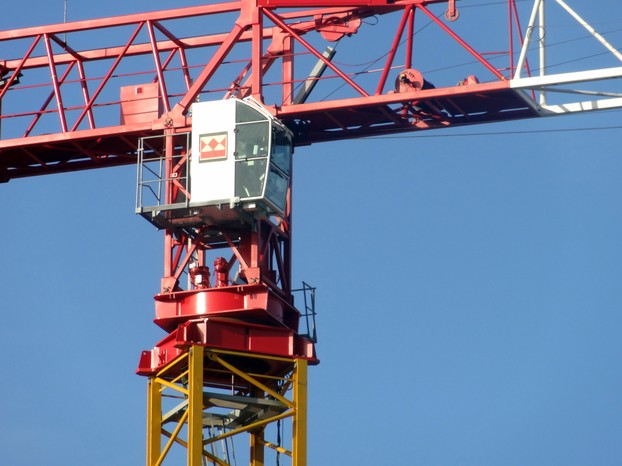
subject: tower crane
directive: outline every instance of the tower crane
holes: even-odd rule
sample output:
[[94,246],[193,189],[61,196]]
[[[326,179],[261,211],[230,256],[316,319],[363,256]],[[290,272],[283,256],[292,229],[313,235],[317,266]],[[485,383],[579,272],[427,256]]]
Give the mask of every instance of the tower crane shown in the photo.
[[[190,466],[234,464],[233,442],[242,436],[249,448],[236,460],[252,464],[307,464],[307,369],[320,362],[316,350],[314,287],[292,283],[292,187],[294,150],[308,145],[367,137],[425,133],[430,130],[622,108],[620,52],[564,0],[536,0],[523,13],[515,0],[504,2],[508,42],[491,45],[477,36],[480,31],[459,28],[466,15],[456,0],[241,0],[74,22],[0,31],[0,181],[7,182],[23,178],[129,165],[137,167],[136,212],[164,234],[164,271],[155,298],[155,322],[164,335],[139,357],[137,373],[147,379],[147,466],[185,462]],[[573,19],[611,59],[611,66],[549,73],[547,50],[547,6]],[[386,51],[368,67],[353,73],[336,58],[382,21],[392,25],[362,50],[355,52],[363,58],[376,49]],[[426,75],[426,60],[448,47],[469,59],[468,71],[439,81]],[[437,42],[419,42],[420,20],[436,30]]]

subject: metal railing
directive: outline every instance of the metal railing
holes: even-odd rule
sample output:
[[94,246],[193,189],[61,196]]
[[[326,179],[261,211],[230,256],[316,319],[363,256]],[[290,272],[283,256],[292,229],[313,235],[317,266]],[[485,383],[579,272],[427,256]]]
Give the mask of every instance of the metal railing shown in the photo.
[[302,288],[292,290],[292,294],[301,293],[303,297],[304,309],[301,313],[302,323],[301,321],[302,327],[300,331],[300,334],[310,339],[313,343],[317,343],[316,316],[315,300],[316,288],[311,286],[303,281],[302,284]]
[[188,207],[189,201],[189,177],[187,168],[189,160],[191,132],[174,135],[175,140],[173,155],[167,157],[165,150],[167,135],[161,135],[139,138],[138,151],[136,206],[136,213],[141,214]]

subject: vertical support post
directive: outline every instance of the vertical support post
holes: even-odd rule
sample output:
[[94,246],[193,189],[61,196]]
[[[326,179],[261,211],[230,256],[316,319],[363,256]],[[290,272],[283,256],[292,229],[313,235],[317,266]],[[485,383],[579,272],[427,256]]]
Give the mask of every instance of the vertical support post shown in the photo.
[[293,422],[293,454],[292,461],[293,466],[306,466],[307,462],[307,372],[308,362],[304,359],[296,359],[294,375],[293,397],[296,413]]
[[[265,466],[265,425],[249,432],[250,438],[250,466]],[[253,396],[257,398],[263,399],[266,395],[265,391],[257,387],[253,392]]]
[[164,151],[165,159],[165,204],[172,204],[174,200],[173,192],[174,188],[173,180],[174,164],[174,147],[173,134],[171,130],[166,130]]
[[202,466],[203,436],[203,377],[204,355],[204,348],[199,346],[191,346],[189,350],[188,399],[188,414],[187,435],[188,433],[187,462],[187,466]]
[[155,466],[159,459],[161,448],[161,413],[162,407],[160,386],[156,381],[156,377],[149,377],[148,384],[147,411],[147,450],[146,454],[147,462],[147,466]]
[[[173,163],[174,152],[173,135],[170,129],[165,136],[164,149],[164,204],[172,203],[173,197],[173,185],[172,181],[174,162]],[[172,292],[176,285],[176,279],[174,278],[173,263],[173,246],[174,248],[173,232],[167,229],[165,233],[164,248],[164,272],[161,284],[161,292]]]
[[257,8],[256,13],[256,18],[253,18],[255,22],[252,26],[252,59],[251,94],[258,102],[262,102],[262,77],[263,71],[262,66],[263,44],[263,19],[261,9]]
[[265,454],[263,441],[264,439],[264,433],[265,429],[263,427],[251,432],[250,433],[250,466],[265,466],[264,452]]
[[283,255],[285,275],[281,281],[283,289],[291,296],[293,287],[292,282],[292,250],[293,244],[292,240],[293,218],[292,210],[293,202],[293,196],[292,183],[294,175],[293,165],[292,167],[290,177],[290,185],[287,191],[286,209],[284,218],[280,225],[280,230],[287,235],[287,239],[283,245]]
[[508,47],[509,53],[509,62],[510,76],[514,76],[514,44],[513,21],[513,13],[512,6],[515,1],[511,0],[508,3],[508,33],[509,43]]
[[530,44],[532,35],[536,26],[536,20],[539,8],[543,0],[535,0],[530,17],[526,31],[525,38],[523,42],[520,55],[517,64],[515,72],[514,79],[518,79],[521,78],[521,73],[526,61],[527,56],[527,52]]
[[294,68],[293,45],[292,37],[288,35],[283,40],[283,51],[282,64],[283,84],[282,97],[283,105],[290,105],[292,104],[294,89]]
[[416,8],[411,8],[408,18],[408,22],[406,52],[405,68],[408,69],[412,68],[414,41],[414,36],[415,16]]
[[[539,7],[539,17],[540,33],[538,41],[539,42],[540,72],[540,76],[546,76],[546,44],[545,39],[546,35],[545,30],[545,0],[541,0]],[[540,93],[540,97],[539,101],[540,105],[546,105],[546,94],[543,88]]]

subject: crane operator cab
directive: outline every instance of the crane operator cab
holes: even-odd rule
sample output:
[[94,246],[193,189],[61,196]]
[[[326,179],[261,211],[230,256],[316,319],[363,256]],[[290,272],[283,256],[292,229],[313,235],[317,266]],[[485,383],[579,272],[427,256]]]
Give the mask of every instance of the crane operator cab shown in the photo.
[[284,214],[291,172],[292,137],[290,131],[264,109],[252,101],[230,100],[196,103],[192,107],[192,156],[190,164],[190,208],[213,205],[237,205],[248,211],[261,211],[268,214]]
[[190,146],[190,150],[181,150],[182,154],[190,153],[190,157],[157,155],[161,151],[147,149],[150,141],[141,140],[139,152],[139,174],[137,204],[137,212],[160,228],[184,227],[208,223],[222,225],[238,222],[249,215],[257,218],[284,215],[290,183],[293,150],[291,132],[265,109],[253,100],[228,99],[216,101],[194,103],[192,107],[192,131],[187,137],[187,143],[179,146]]

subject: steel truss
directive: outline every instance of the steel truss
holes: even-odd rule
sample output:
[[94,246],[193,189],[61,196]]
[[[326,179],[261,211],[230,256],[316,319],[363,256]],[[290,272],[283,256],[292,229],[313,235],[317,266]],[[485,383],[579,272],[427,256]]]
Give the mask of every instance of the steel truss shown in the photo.
[[[600,82],[622,77],[622,67],[617,67],[556,74],[548,74],[547,61],[546,34],[541,31],[546,31],[546,25],[545,0],[535,0],[529,21],[525,38],[518,61],[516,71],[510,83],[511,89],[539,93],[538,99],[530,102],[534,109],[544,116],[610,109],[622,107],[622,92],[613,92],[602,89],[572,89],[565,86],[572,85],[583,85]],[[566,13],[591,35],[593,39],[597,42],[614,57],[616,61],[622,62],[622,54],[611,44],[575,10],[562,0],[552,0],[558,7],[557,12]],[[523,73],[529,49],[534,41],[534,35],[537,43],[536,47],[539,61],[539,76],[524,77]],[[548,94],[561,93],[569,97],[560,104],[552,104],[548,102]],[[582,98],[589,97],[593,100],[572,100],[577,97]]]
[[[619,88],[597,87],[600,82],[622,77],[622,68],[575,70],[570,73],[548,74],[541,64],[539,76],[530,76],[529,56],[540,52],[529,49],[534,31],[546,30],[544,0],[536,0],[524,35],[515,0],[508,0],[509,44],[496,44],[494,50],[482,51],[470,43],[482,35],[480,30],[473,30],[473,37],[461,37],[452,24],[460,16],[454,0],[340,0],[242,0],[188,8],[0,32],[0,130],[0,179],[7,180],[18,177],[136,163],[138,138],[190,130],[191,104],[197,100],[252,96],[295,132],[297,145],[333,140],[554,115],[562,113],[621,107]],[[428,22],[440,33],[434,47],[456,45],[474,60],[473,73],[456,85],[427,86],[416,70],[428,65],[414,61],[415,48],[426,49],[426,42],[417,42],[415,22]],[[327,42],[355,40],[373,17],[398,19],[395,30],[374,37],[374,41],[385,42],[387,52],[376,73],[354,74],[325,52]],[[330,81],[341,85],[340,92],[326,100],[313,91],[298,99],[297,86]],[[615,48],[583,20],[580,24],[619,58]],[[566,88],[568,83],[594,84],[589,89],[575,90]],[[576,18],[580,16],[561,0],[554,1]],[[576,101],[576,95],[596,95],[598,100]],[[556,91],[556,102],[547,102],[544,95]],[[500,65],[490,57],[504,57],[508,65]],[[324,72],[308,74],[316,62]],[[518,58],[513,50],[523,47]],[[539,50],[544,51],[543,33]]]
[[[248,453],[234,452],[252,466],[264,465],[269,450],[282,458],[281,464],[304,466],[306,461],[307,395],[307,361],[303,359],[280,358],[243,352],[217,350],[191,344],[183,353],[149,377],[148,392],[147,449],[147,466],[177,464],[184,455],[188,466],[201,466],[208,464],[227,466],[233,464],[233,447],[217,448],[220,443],[247,436]],[[291,444],[281,444],[280,439],[268,437],[284,422],[288,423],[292,433]]]

